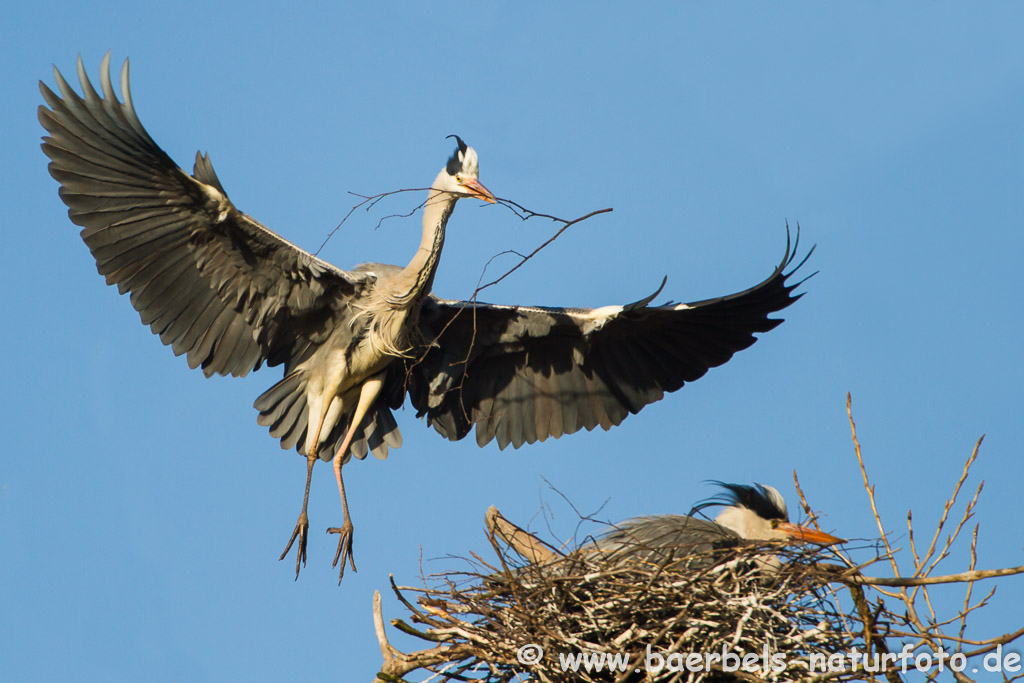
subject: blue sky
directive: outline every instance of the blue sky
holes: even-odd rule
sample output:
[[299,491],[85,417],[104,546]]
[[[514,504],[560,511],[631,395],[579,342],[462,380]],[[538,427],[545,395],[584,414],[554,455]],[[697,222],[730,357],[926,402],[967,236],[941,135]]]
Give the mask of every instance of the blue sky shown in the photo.
[[[826,527],[850,539],[876,536],[853,456],[843,402],[852,391],[864,451],[888,525],[900,534],[909,508],[922,535],[932,529],[944,499],[977,437],[988,434],[970,483],[987,480],[979,510],[981,567],[1023,565],[1024,527],[1019,525],[1024,425],[1020,413],[1022,311],[1018,283],[1024,251],[1024,50],[1020,4],[682,3],[628,11],[617,5],[329,3],[289,11],[268,3],[182,3],[153,6],[114,1],[77,6],[46,2],[7,8],[9,32],[0,42],[4,81],[2,154],[8,172],[0,191],[5,214],[3,401],[7,440],[0,466],[0,677],[10,680],[369,680],[380,662],[371,622],[372,591],[461,564],[445,555],[488,551],[481,527],[489,504],[524,524],[550,504],[551,528],[567,537],[577,520],[548,482],[582,510],[612,520],[648,513],[682,512],[711,492],[704,479],[775,484],[796,508],[790,472],[795,469]],[[311,495],[309,564],[295,583],[292,560],[277,561],[300,508],[305,460],[277,445],[256,422],[251,400],[280,377],[276,368],[243,379],[205,379],[159,343],[122,296],[105,286],[59,199],[39,146],[37,80],[53,83],[51,63],[70,75],[80,52],[93,79],[107,50],[117,64],[130,56],[135,106],[154,140],[188,169],[196,149],[207,150],[234,204],[302,246],[315,249],[355,203],[351,195],[427,185],[451,153],[450,132],[462,135],[481,154],[481,179],[495,194],[567,219],[610,206],[615,212],[580,223],[486,296],[499,303],[597,306],[637,300],[669,278],[663,297],[688,302],[744,289],[767,275],[783,253],[786,220],[817,248],[807,270],[819,270],[781,326],[727,364],[608,432],[582,433],[515,451],[444,441],[406,410],[397,416],[406,442],[387,462],[355,462],[346,468],[359,570],[338,587],[330,563],[337,541],[323,532],[341,518],[330,468],[318,465]],[[435,291],[452,299],[470,296],[489,257],[504,250],[530,251],[555,229],[542,221],[521,222],[503,208],[462,201],[451,222]],[[419,219],[377,221],[412,209],[420,199],[405,194],[350,218],[321,254],[343,268],[363,261],[408,262],[419,239]],[[1024,579],[1010,579],[978,624],[992,634],[1020,626]],[[385,595],[385,617],[401,616],[398,604]],[[966,568],[961,546],[948,571]]]

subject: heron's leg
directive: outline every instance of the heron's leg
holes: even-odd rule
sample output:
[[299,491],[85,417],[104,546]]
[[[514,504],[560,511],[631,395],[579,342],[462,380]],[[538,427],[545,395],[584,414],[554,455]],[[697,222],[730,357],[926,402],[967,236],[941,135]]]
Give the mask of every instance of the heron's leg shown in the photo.
[[278,560],[283,560],[287,555],[295,540],[299,538],[299,545],[297,549],[296,570],[296,581],[299,575],[300,565],[305,567],[309,523],[307,514],[308,500],[313,466],[317,459],[317,447],[328,410],[329,401],[325,401],[312,442],[307,457],[307,472],[303,506],[298,521],[285,549]]
[[307,513],[308,500],[310,488],[312,470],[317,458],[315,451],[307,457],[307,471],[303,507],[296,526],[279,560],[283,560],[287,555],[295,540],[299,538],[299,544],[297,549],[296,570],[296,581],[300,572],[300,564],[305,567],[306,559],[306,550],[309,524]]
[[343,509],[344,520],[341,527],[328,528],[328,533],[340,534],[338,549],[332,566],[337,566],[340,559],[339,585],[343,577],[347,560],[353,570],[357,572],[352,553],[353,526],[349,512],[341,470],[354,435],[364,419],[367,412],[379,394],[383,383],[383,372],[368,379],[362,384],[356,408],[343,441],[333,460],[333,464]]

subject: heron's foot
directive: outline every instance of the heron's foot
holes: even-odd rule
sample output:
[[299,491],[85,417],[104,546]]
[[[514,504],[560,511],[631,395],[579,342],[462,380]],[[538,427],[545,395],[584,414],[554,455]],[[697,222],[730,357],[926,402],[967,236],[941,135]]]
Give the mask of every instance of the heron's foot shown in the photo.
[[342,526],[329,528],[327,533],[340,534],[338,548],[332,566],[337,567],[340,559],[339,586],[344,576],[346,561],[350,564],[353,571],[357,571],[354,561],[352,550],[352,545],[354,528],[350,520],[347,517]]
[[295,577],[297,581],[300,572],[300,568],[306,564],[306,552],[309,524],[307,514],[305,510],[299,516],[297,524],[290,538],[284,551],[278,560],[283,560],[288,554],[294,542],[298,537]]

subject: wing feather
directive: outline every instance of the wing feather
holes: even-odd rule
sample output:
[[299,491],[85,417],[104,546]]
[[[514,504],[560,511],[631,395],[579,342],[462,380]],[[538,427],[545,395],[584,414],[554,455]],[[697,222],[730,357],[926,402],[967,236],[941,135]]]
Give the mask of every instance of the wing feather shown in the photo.
[[236,209],[227,197],[207,156],[198,155],[192,177],[176,165],[150,137],[136,115],[129,88],[127,60],[120,73],[121,100],[114,91],[108,53],[101,66],[100,92],[92,85],[79,58],[77,67],[82,96],[54,69],[58,93],[40,83],[45,104],[39,108],[39,120],[48,133],[41,146],[50,159],[49,172],[60,184],[60,195],[107,282],[129,295],[141,318],[177,355],[186,354],[190,367],[202,367],[205,373],[244,375],[263,364],[294,363],[323,338],[335,312],[374,277],[369,273],[348,273],[310,255]]
[[578,371],[571,372],[553,373],[558,382],[560,404],[562,411],[562,434],[570,434],[576,432],[583,426],[579,397],[582,392],[582,379]]
[[767,332],[783,321],[768,317],[801,297],[792,291],[804,281],[787,282],[814,250],[793,267],[800,238],[790,243],[788,229],[785,257],[766,280],[737,294],[681,305],[648,306],[654,296],[627,305],[592,309],[569,309],[494,305],[428,298],[420,315],[421,332],[431,344],[422,359],[410,368],[409,393],[416,411],[448,439],[462,439],[475,427],[477,443],[484,445],[494,438],[502,449],[599,426],[606,431],[665,395],[703,376],[710,368],[720,366],[756,341],[755,334]]

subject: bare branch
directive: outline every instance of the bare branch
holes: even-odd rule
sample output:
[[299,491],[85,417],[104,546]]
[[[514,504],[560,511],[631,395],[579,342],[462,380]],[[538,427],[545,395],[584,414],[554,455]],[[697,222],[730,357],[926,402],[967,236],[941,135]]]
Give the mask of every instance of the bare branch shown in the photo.
[[[541,214],[524,209],[528,214],[524,220],[534,217],[544,217],[564,224],[558,231],[528,254],[524,256],[519,255],[520,261],[498,278],[477,287],[473,295],[474,300],[481,291],[499,283],[521,267],[543,249],[553,242],[570,227],[597,215],[612,212],[612,207],[593,211],[581,217],[571,220],[567,220],[544,214]],[[501,204],[512,205],[522,209],[519,205],[509,200],[500,199]]]
[[861,446],[857,437],[856,426],[852,413],[852,394],[847,393],[846,409],[851,429],[852,438],[855,448],[855,454],[861,471],[864,487],[868,494],[871,508],[881,539],[886,549],[892,569],[896,576],[900,575],[899,569],[878,512],[874,492],[874,486],[870,484],[868,476],[861,452]]
[[[928,551],[923,559],[926,564],[935,552],[936,545],[947,520],[948,516],[967,477],[971,466],[977,457],[980,446],[984,438],[984,434],[977,441],[971,454],[968,458],[956,483],[953,491],[950,497],[944,506],[943,512],[938,523]],[[947,550],[952,541],[948,541],[946,545]],[[980,486],[974,500],[981,491]],[[958,529],[963,526],[963,521]],[[968,513],[970,510],[970,506],[968,506]],[[956,538],[954,534],[951,538]]]
[[[974,524],[967,572],[933,575],[978,505],[980,485],[966,506],[956,528],[939,543],[978,451],[979,440],[939,518],[938,529],[924,555],[918,555],[913,513],[906,516],[909,548],[893,547],[888,540],[862,454],[848,394],[847,411],[863,484],[881,538],[870,546],[873,557],[852,559],[865,548],[830,549],[743,545],[706,554],[688,552],[656,561],[623,561],[586,544],[562,554],[550,543],[505,520],[493,507],[487,514],[488,535],[499,561],[486,562],[474,554],[473,571],[439,574],[419,589],[391,587],[411,613],[410,624],[396,618],[392,626],[433,644],[431,648],[405,655],[394,650],[380,634],[384,619],[374,614],[384,665],[380,680],[399,671],[427,670],[445,679],[499,683],[529,678],[541,681],[565,680],[567,672],[558,668],[559,656],[589,653],[628,654],[630,663],[643,661],[645,652],[676,653],[700,652],[783,653],[787,667],[768,676],[745,672],[734,679],[850,683],[857,681],[900,683],[899,665],[865,670],[866,659],[857,665],[848,658],[853,651],[883,661],[899,661],[897,652],[927,653],[941,661],[959,683],[972,683],[971,678],[949,667],[952,645],[957,657],[975,658],[1024,636],[1024,628],[986,639],[968,631],[968,618],[990,603],[995,587],[976,600],[974,582],[1024,574],[1024,567],[977,570],[979,525]],[[966,583],[963,605],[941,616],[931,605],[930,585]],[[714,665],[706,672],[663,671],[647,674],[646,681],[696,683],[719,671]],[[634,667],[617,674],[573,670],[572,681],[631,681]],[[518,656],[519,648],[532,642],[549,654],[525,666]],[[825,671],[812,668],[810,655],[848,657],[844,662]],[[815,527],[816,518],[794,471],[794,481],[803,509]],[[884,561],[892,569],[893,577],[864,575],[866,569]],[[898,556],[913,563],[912,575],[900,574]],[[777,567],[766,573],[763,566],[766,554],[776,557]],[[940,668],[922,672],[924,681],[938,680]],[[416,591],[416,605],[401,595],[403,590]],[[929,605],[926,614],[917,599]]]
[[855,575],[848,577],[850,582],[859,585],[902,587],[922,586],[953,583],[961,583],[972,582],[984,579],[1015,575],[1024,573],[1024,566],[999,569],[969,571],[951,575],[919,577],[896,577],[892,578],[859,576]]
[[[361,197],[361,201],[351,207],[350,209],[342,219],[326,236],[320,246],[312,255],[318,256],[328,242],[340,229],[357,209],[364,207],[368,211],[384,198],[393,195],[405,192],[417,192],[429,190],[429,188],[406,188],[372,195],[363,195],[352,192],[348,192],[354,196]],[[425,202],[422,202],[407,215],[410,216],[424,206]],[[380,222],[377,223],[379,228]]]
[[[961,612],[960,622],[959,637],[963,638],[967,623],[966,617],[972,609],[970,604],[974,585],[973,581],[967,583],[967,587],[965,591],[964,605]],[[973,531],[970,549],[970,556],[969,571],[975,571],[977,562],[977,543],[979,526],[976,524]],[[982,602],[988,599],[986,597]]]

